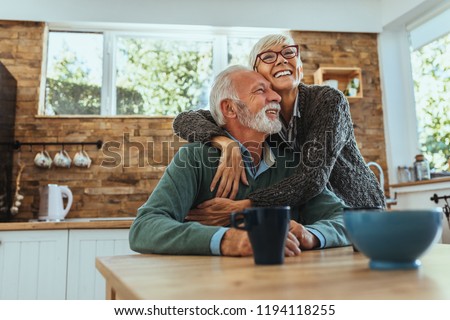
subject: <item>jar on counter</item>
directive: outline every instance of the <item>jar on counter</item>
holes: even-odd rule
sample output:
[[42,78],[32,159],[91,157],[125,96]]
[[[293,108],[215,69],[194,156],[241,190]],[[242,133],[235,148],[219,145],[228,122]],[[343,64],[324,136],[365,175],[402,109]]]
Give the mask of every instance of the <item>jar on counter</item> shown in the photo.
[[414,167],[410,166],[409,168],[408,166],[408,169],[410,173],[411,181],[416,181],[416,176]]
[[408,167],[406,166],[398,166],[398,172],[397,170],[398,176],[398,182],[401,183],[406,183],[412,181],[413,181],[411,177],[411,173]]
[[414,165],[416,181],[429,180],[430,180],[431,176],[430,173],[430,169],[428,161],[425,158],[423,154],[420,154],[415,156],[415,160]]

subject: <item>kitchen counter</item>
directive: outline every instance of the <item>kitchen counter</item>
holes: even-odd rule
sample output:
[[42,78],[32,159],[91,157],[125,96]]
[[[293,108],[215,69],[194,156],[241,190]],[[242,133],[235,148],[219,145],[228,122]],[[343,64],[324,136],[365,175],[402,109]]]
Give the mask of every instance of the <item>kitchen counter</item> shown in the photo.
[[441,183],[450,182],[450,177],[442,177],[438,178],[434,178],[429,180],[415,181],[403,183],[393,184],[389,186],[395,188],[401,187],[416,186],[433,184],[437,183]]
[[71,219],[66,221],[56,222],[40,222],[36,221],[24,222],[6,222],[0,223],[0,231],[9,231],[32,230],[50,230],[73,229],[129,229],[133,221],[132,218],[128,219],[118,218],[115,221],[114,218],[108,218],[111,220],[106,220],[93,218],[91,219],[87,218],[85,219]]
[[[450,196],[450,177],[442,177],[429,180],[397,184],[390,186],[390,193],[394,195],[397,203],[391,206],[390,209],[397,210],[412,210],[434,208],[442,208],[447,204],[443,197]],[[443,215],[443,231],[441,241],[443,243],[450,244],[450,224],[446,216]],[[441,198],[436,202],[435,197]]]

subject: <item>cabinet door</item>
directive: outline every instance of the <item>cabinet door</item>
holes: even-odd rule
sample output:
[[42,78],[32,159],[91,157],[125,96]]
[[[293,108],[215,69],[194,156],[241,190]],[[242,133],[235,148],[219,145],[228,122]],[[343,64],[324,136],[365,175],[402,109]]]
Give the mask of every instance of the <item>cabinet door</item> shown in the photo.
[[[391,193],[395,193],[397,197],[397,205],[391,207],[395,210],[428,208],[443,207],[446,201],[440,199],[438,204],[431,200],[431,199],[435,193],[439,196],[450,195],[450,182],[443,183],[425,184],[391,188]],[[443,216],[442,227],[442,237],[440,242],[446,244],[450,244],[450,224],[445,216]]]
[[122,255],[135,253],[129,248],[128,229],[106,229],[102,230],[97,229],[93,230],[69,230],[69,243],[67,293],[67,299],[82,299],[86,300],[101,299],[105,299],[106,295],[105,280],[95,268],[95,258],[98,256],[105,256]]
[[25,299],[29,300],[42,299],[48,299],[52,300],[61,299],[65,299],[66,287],[67,253],[68,230],[54,230],[50,231],[39,230],[37,231],[4,231],[0,232],[0,299]]

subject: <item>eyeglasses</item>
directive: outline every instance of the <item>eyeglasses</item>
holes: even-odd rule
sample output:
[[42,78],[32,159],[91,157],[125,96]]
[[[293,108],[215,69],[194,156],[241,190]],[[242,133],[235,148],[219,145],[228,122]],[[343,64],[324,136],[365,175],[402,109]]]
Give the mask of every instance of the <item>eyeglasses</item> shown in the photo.
[[263,62],[267,64],[271,64],[275,62],[278,58],[279,53],[280,55],[286,59],[291,59],[297,56],[298,56],[299,50],[299,46],[297,45],[292,45],[284,48],[280,51],[277,52],[270,50],[259,53],[256,57],[253,69],[255,69],[258,58]]

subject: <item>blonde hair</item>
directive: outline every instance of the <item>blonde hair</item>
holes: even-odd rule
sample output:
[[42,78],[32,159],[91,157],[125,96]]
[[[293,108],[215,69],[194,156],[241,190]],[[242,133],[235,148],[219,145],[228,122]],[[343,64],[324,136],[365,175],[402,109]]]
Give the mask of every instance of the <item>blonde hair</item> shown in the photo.
[[[254,71],[256,71],[256,65],[257,55],[262,52],[266,51],[276,46],[283,44],[292,45],[296,44],[292,37],[288,35],[280,34],[272,34],[265,36],[259,40],[253,47],[250,53],[248,62],[251,69],[255,65]],[[300,57],[300,51],[298,57],[299,64],[301,67],[302,63]]]

